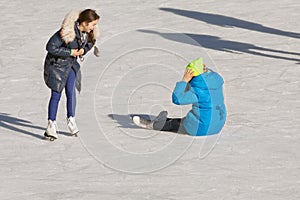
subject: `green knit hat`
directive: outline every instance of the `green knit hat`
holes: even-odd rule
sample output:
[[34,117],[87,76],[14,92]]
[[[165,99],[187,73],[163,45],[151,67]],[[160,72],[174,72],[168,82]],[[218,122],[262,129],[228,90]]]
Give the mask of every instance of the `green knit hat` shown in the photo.
[[190,62],[186,67],[186,69],[192,69],[193,73],[194,71],[193,76],[197,76],[203,73],[204,72],[203,59],[200,57]]

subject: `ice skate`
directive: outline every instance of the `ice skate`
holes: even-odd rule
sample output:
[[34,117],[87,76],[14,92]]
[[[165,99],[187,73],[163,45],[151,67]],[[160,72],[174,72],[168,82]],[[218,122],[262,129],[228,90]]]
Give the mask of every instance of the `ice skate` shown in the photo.
[[155,123],[162,123],[164,124],[167,118],[168,112],[166,111],[161,111],[157,117],[153,120],[152,121],[150,120],[145,119],[140,117],[141,116],[134,116],[132,119],[135,124],[140,127],[148,129],[153,129],[154,122]]
[[161,111],[157,117],[153,120],[153,129],[157,130],[161,130],[164,126],[166,122],[168,113],[167,111]]
[[58,130],[57,127],[56,121],[49,120],[48,123],[47,129],[46,130],[44,134],[45,138],[46,139],[50,139],[48,140],[53,141],[58,138],[57,131]]
[[67,125],[69,130],[72,136],[73,135],[77,137],[79,135],[77,135],[79,132],[79,130],[76,124],[75,119],[74,117],[71,117],[67,118]]
[[161,111],[158,116],[154,119],[154,122],[161,122],[161,121],[165,122],[167,118],[168,112],[166,111]]
[[153,121],[142,118],[139,116],[134,116],[132,119],[134,123],[135,124],[140,127],[147,129],[153,129]]

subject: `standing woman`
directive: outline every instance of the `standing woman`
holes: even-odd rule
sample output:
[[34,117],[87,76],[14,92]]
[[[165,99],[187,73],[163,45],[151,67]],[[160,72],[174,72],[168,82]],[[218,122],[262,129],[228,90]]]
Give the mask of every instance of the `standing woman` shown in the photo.
[[81,77],[80,66],[77,59],[83,61],[83,57],[90,49],[94,47],[94,54],[98,57],[98,48],[95,46],[96,38],[99,34],[97,26],[100,17],[93,9],[87,9],[80,12],[70,12],[65,18],[60,29],[50,38],[46,46],[47,54],[44,65],[44,80],[46,84],[51,90],[51,96],[48,108],[48,125],[44,135],[51,140],[58,139],[57,131],[56,118],[59,102],[64,88],[67,100],[67,125],[72,135],[76,135],[79,131],[76,124],[75,119],[76,95],[75,87],[80,93],[81,87]]

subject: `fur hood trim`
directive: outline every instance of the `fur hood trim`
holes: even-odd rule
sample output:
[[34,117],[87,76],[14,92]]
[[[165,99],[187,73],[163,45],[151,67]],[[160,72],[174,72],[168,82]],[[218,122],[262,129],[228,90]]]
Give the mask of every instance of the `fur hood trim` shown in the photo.
[[[67,44],[71,42],[75,39],[76,35],[74,28],[74,25],[78,18],[81,11],[70,11],[65,17],[62,23],[61,28],[60,34],[62,38]],[[97,39],[98,38],[100,34],[99,32],[98,25],[96,25],[93,31],[95,39]]]

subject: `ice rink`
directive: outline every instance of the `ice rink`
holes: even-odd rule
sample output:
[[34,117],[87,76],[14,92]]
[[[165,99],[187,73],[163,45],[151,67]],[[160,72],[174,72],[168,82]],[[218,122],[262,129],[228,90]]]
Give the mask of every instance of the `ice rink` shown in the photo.
[[[0,163],[0,200],[30,199],[35,200],[90,200],[94,199],[115,200],[185,200],[208,199],[221,200],[246,199],[265,200],[300,199],[300,2],[296,0],[279,1],[237,0],[220,1],[208,0],[198,1],[194,0],[188,1],[173,0],[75,1],[2,0],[0,24]],[[43,80],[43,66],[46,53],[45,47],[48,40],[60,27],[64,17],[70,10],[82,10],[86,8],[94,8],[101,17],[99,24],[101,35],[97,43],[101,55],[97,58],[90,52],[81,64],[82,74],[82,92],[77,95],[76,121],[80,131],[79,137],[70,137],[66,124],[65,94],[61,99],[57,119],[59,130],[59,138],[53,142],[42,139],[47,123],[47,109],[50,93]],[[171,95],[176,82],[181,80],[185,67],[189,61],[202,56],[208,66],[221,74],[225,81],[224,89],[227,112],[227,123],[220,134],[206,137],[194,137],[172,133],[141,129],[133,124],[130,117],[135,114],[153,117],[163,110],[168,110],[170,117],[183,117],[191,107],[172,105]]]

